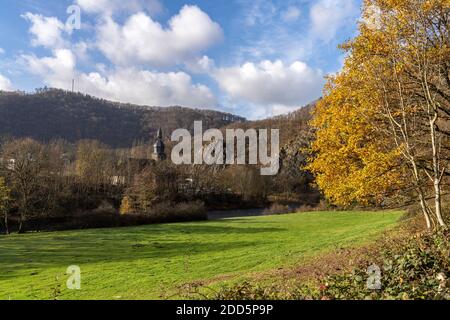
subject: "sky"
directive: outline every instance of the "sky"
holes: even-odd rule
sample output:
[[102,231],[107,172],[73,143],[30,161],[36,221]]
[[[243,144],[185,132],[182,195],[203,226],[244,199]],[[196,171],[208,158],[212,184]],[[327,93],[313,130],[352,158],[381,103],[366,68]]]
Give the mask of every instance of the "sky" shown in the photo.
[[197,108],[213,109],[240,115],[250,119],[260,119],[293,111],[321,96],[326,75],[336,73],[342,66],[345,54],[337,48],[339,44],[355,36],[360,15],[361,0],[190,0],[53,0],[0,0],[0,90],[19,90],[31,92],[44,86],[71,90],[73,78],[76,91],[115,101],[152,106],[169,106],[178,105]]

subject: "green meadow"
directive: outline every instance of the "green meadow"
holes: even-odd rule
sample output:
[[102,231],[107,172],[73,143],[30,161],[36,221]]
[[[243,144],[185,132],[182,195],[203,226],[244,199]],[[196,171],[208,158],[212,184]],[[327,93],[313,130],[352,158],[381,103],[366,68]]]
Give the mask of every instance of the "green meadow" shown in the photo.
[[[338,248],[360,246],[375,240],[385,231],[395,226],[403,212],[318,212],[275,216],[255,217],[188,223],[166,224],[114,229],[102,229],[4,236],[0,236],[0,299],[147,299],[176,298],[177,286],[194,281],[204,281],[216,285],[224,281],[237,280],[247,275],[301,264],[309,259],[334,250]],[[66,270],[71,264],[81,267],[81,290],[68,290],[66,286],[67,279]]]

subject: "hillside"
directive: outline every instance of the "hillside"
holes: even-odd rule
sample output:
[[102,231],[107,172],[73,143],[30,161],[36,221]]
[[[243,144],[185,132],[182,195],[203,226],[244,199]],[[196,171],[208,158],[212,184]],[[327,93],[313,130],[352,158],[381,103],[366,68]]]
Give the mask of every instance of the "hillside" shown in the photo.
[[313,138],[312,131],[309,122],[312,117],[311,113],[317,102],[317,100],[295,111],[288,114],[257,121],[248,121],[244,123],[234,123],[227,126],[227,128],[238,128],[247,129],[251,128],[258,129],[279,129],[280,137],[280,172],[274,179],[273,191],[289,193],[294,192],[301,198],[297,199],[308,204],[317,203],[320,199],[320,195],[316,189],[311,187],[314,181],[313,177],[308,171],[304,169],[308,155],[305,149],[308,148]]
[[174,129],[183,128],[192,130],[194,121],[202,120],[205,128],[220,128],[234,122],[245,122],[244,118],[216,111],[193,109],[178,107],[148,107],[117,103],[95,98],[91,96],[54,89],[39,90],[32,94],[28,94],[17,92],[0,92],[0,137],[12,137],[16,138],[29,137],[44,142],[56,139],[62,139],[72,142],[85,139],[97,140],[112,147],[130,147],[134,142],[152,140],[158,128],[162,128],[167,137]]
[[279,129],[280,133],[280,146],[291,145],[293,141],[303,140],[307,140],[310,135],[310,127],[308,123],[312,118],[311,112],[318,101],[315,101],[303,107],[302,107],[295,111],[288,114],[274,117],[262,120],[252,121],[247,121],[244,123],[232,123],[227,125],[226,129],[235,129],[239,128],[245,130],[250,128],[257,129]]

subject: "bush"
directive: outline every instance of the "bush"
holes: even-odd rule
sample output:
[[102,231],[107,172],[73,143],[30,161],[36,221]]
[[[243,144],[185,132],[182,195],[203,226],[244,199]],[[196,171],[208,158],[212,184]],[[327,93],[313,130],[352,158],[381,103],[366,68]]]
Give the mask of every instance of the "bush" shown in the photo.
[[165,203],[158,204],[152,207],[145,215],[146,216],[161,222],[170,222],[203,220],[207,220],[207,211],[203,202],[196,201],[194,202],[178,203],[174,204],[169,202]]
[[[24,230],[28,232],[35,231],[56,231],[81,229],[104,228],[127,227],[160,223],[183,222],[207,220],[207,212],[202,202],[192,202],[175,204],[165,203],[154,206],[151,211],[145,214],[121,214],[113,205],[105,200],[98,208],[92,211],[70,215],[55,217],[39,217],[27,219],[24,226]],[[17,217],[12,216],[11,221],[12,231],[17,231]],[[0,224],[0,232],[4,231]]]
[[95,214],[111,214],[113,215],[117,213],[118,212],[114,206],[112,204],[107,201],[102,201],[102,203],[98,206],[99,207],[92,212]]
[[264,210],[263,214],[266,215],[279,215],[284,214],[295,213],[296,211],[296,209],[292,208],[287,205],[285,205],[278,203],[273,203],[268,209]]
[[449,235],[446,231],[431,233],[413,237],[401,248],[392,252],[387,250],[383,254],[384,266],[382,266],[381,290],[368,290],[367,285],[367,274],[366,269],[358,268],[353,273],[329,277],[325,282],[321,296],[325,298],[338,299],[450,299],[450,267],[449,258],[450,254]]
[[279,286],[263,286],[259,284],[253,284],[247,281],[231,287],[223,287],[217,291],[212,295],[207,298],[214,300],[230,301],[261,300],[304,300],[308,299],[308,293],[302,291],[303,288],[287,285],[281,289]]

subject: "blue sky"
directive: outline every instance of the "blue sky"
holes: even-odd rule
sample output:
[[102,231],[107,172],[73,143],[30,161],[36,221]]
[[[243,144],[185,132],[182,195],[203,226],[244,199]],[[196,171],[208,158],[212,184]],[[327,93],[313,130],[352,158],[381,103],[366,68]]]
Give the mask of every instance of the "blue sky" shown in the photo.
[[[71,89],[71,80],[75,78],[75,90],[111,100],[147,105],[171,106],[176,105],[223,110],[254,119],[262,118],[292,111],[321,96],[325,75],[340,70],[344,56],[337,48],[338,44],[355,36],[360,15],[361,0],[194,0],[178,0],[1,0],[0,23],[0,90],[19,90],[30,91],[43,86]],[[80,10],[80,29],[75,24],[79,17],[66,13],[71,4]]]

